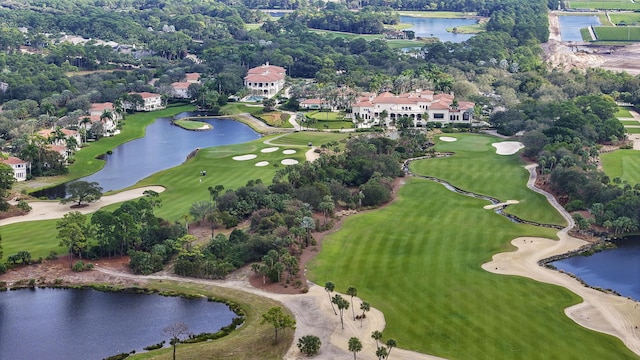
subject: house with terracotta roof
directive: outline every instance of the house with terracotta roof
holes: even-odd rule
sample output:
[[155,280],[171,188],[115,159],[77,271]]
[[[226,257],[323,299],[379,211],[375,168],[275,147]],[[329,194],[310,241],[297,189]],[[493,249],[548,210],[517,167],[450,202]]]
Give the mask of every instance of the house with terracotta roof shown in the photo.
[[[119,133],[117,126],[122,117],[120,113],[116,112],[113,103],[109,102],[103,103],[92,103],[89,110],[89,116],[80,117],[78,126],[83,127],[88,131],[91,127],[93,123],[100,122],[103,126],[103,136],[112,136]],[[83,121],[85,117],[90,119],[90,123]],[[104,115],[110,114],[111,118]]]
[[54,139],[56,135],[56,131],[54,128],[41,130],[36,133],[46,139],[51,139],[51,144],[60,146],[66,148],[67,144],[66,139],[70,137],[75,138],[77,144],[76,151],[80,148],[82,144],[82,138],[79,132],[75,130],[61,128],[60,130],[65,138]]
[[185,82],[190,83],[200,83],[200,74],[198,73],[186,73],[185,76]]
[[200,84],[200,73],[186,73],[185,76],[185,81],[171,83],[171,95],[176,98],[187,99],[191,98],[189,91],[189,86],[192,84]]
[[126,109],[133,109],[136,111],[153,111],[162,109],[166,108],[162,101],[162,95],[148,92],[132,92],[128,94],[131,95],[137,94],[141,96],[144,104],[135,104],[135,105],[128,101],[123,101],[123,107]]
[[329,109],[330,107],[329,103],[322,100],[323,99],[317,98],[313,98],[311,99],[306,99],[300,102],[299,104],[302,109],[314,110],[325,109]]
[[11,156],[1,161],[1,162],[8,165],[12,168],[16,181],[26,181],[28,173],[30,167],[30,163],[26,161],[19,159],[19,158]]
[[[417,90],[412,92],[395,95],[389,92],[384,92],[376,96],[372,94],[361,95],[352,106],[351,118],[358,127],[370,127],[374,125],[389,125],[401,117],[406,116],[410,118],[414,127],[426,126],[426,122],[453,123],[465,123],[472,124],[475,104],[471,102],[461,101],[456,101],[453,94],[436,94],[432,91]],[[386,111],[386,118],[382,118]]]
[[285,84],[286,70],[282,67],[271,65],[267,62],[266,64],[250,69],[244,79],[244,86],[248,88],[251,95],[269,98],[274,96],[283,89]]

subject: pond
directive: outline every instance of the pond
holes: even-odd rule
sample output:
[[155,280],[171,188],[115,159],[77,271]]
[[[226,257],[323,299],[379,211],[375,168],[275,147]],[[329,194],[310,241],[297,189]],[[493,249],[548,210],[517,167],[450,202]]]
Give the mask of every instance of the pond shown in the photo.
[[[199,119],[212,125],[214,129],[206,131],[189,131],[172,124],[169,118],[160,118],[146,128],[146,133],[144,137],[125,143],[113,149],[112,154],[105,155],[106,165],[99,171],[80,180],[98,182],[105,192],[113,190],[119,190],[135,184],[139,181],[155,173],[178,165],[184,162],[188,154],[197,148],[204,148],[216,146],[242,143],[257,139],[261,136],[248,126],[240,122],[229,119],[203,117]],[[62,198],[66,196],[65,184],[59,186],[32,193],[35,197],[46,197],[50,199]],[[175,118],[180,118],[196,114],[190,113],[183,113]]]
[[596,253],[590,256],[577,256],[550,263],[555,267],[566,272],[573,274],[591,286],[606,289],[612,289],[623,296],[632,298],[640,302],[640,279],[637,274],[640,274],[640,237],[628,237],[624,239],[616,242],[617,248],[613,249],[609,249]]
[[450,42],[459,43],[467,40],[474,36],[474,34],[463,34],[447,32],[446,29],[468,25],[472,25],[477,23],[477,21],[473,19],[456,19],[434,18],[411,17],[407,16],[400,16],[400,23],[412,24],[412,27],[407,29],[415,32],[415,37],[437,37],[442,42]]
[[172,324],[179,322],[185,323],[191,333],[197,334],[205,332],[213,333],[230,324],[236,315],[225,304],[208,301],[204,298],[192,299],[154,295],[145,295],[122,292],[103,292],[92,290],[60,289],[35,289],[0,292],[0,357],[4,359],[26,359],[73,360],[100,359],[120,353],[133,351],[140,352],[144,347],[159,343],[165,339],[168,347],[168,337],[162,334],[162,330]]
[[600,22],[598,17],[594,15],[588,16],[558,16],[558,18],[561,36],[561,40],[564,42],[572,41],[575,42],[583,42],[582,36],[580,32],[580,28],[586,28],[590,26],[599,26]]

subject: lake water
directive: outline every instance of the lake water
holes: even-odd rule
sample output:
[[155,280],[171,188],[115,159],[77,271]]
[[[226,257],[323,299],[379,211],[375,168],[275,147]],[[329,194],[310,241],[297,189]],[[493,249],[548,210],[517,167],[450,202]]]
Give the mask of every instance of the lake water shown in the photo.
[[608,249],[594,254],[590,256],[577,256],[551,263],[554,267],[575,275],[591,286],[607,289],[611,289],[626,297],[630,297],[636,300],[640,301],[640,237],[629,237],[616,242],[618,247],[615,249]]
[[561,36],[561,40],[564,42],[572,41],[577,42],[583,42],[582,36],[580,32],[580,28],[586,28],[590,26],[597,26],[601,25],[601,24],[597,16],[558,16],[560,30]]
[[101,359],[113,355],[134,350],[139,353],[143,348],[165,340],[168,347],[168,337],[161,332],[164,328],[177,322],[185,323],[191,333],[197,334],[205,332],[213,333],[230,324],[235,315],[226,305],[201,299],[193,299],[124,293],[110,293],[91,290],[57,289],[35,289],[0,292],[0,359],[19,359],[78,360]]
[[[213,130],[203,131],[192,131],[186,130],[172,124],[169,118],[160,118],[146,128],[146,133],[144,137],[123,144],[114,149],[111,155],[105,155],[106,165],[99,171],[80,180],[99,183],[104,192],[122,189],[135,184],[139,181],[157,172],[179,165],[185,161],[187,155],[195,149],[216,146],[242,143],[257,139],[261,136],[248,126],[240,122],[229,119],[204,117],[199,120],[209,123],[213,126]],[[47,197],[51,199],[62,198],[66,193],[64,184],[58,187],[42,190],[31,195],[38,197]],[[190,114],[184,113],[176,118],[183,117]]]
[[448,32],[445,29],[468,25],[472,25],[477,23],[477,21],[472,19],[455,19],[433,18],[423,18],[404,16],[400,16],[400,22],[403,23],[412,24],[411,28],[407,29],[415,32],[416,37],[437,37],[442,42],[450,42],[459,43],[467,40],[474,36],[474,34],[459,34]]

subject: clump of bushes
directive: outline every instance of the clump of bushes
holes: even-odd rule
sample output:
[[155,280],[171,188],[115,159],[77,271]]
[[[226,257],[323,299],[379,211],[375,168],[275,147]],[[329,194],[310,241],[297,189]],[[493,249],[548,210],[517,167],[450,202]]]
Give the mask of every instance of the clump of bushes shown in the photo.
[[23,211],[28,212],[32,210],[31,206],[24,200],[20,200],[16,206],[19,209]]
[[86,264],[82,261],[77,261],[72,267],[72,271],[77,272],[82,272],[88,270],[92,270],[94,267],[95,266],[91,263],[86,263]]
[[152,345],[148,346],[143,348],[144,350],[149,351],[162,348],[164,345],[166,341],[163,340],[162,342]]

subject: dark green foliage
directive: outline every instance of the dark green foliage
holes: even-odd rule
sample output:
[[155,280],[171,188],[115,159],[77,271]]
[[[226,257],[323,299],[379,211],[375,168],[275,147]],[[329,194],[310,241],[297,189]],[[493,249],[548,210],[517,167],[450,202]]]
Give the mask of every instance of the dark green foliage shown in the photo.
[[147,252],[139,251],[129,251],[130,261],[129,266],[134,274],[139,274],[146,275],[162,270],[163,266],[162,256],[157,255],[153,255]]
[[127,358],[131,355],[128,353],[122,353],[115,355],[106,358],[103,360],[122,360]]
[[297,345],[301,352],[306,355],[310,357],[315,355],[319,352],[321,345],[320,338],[314,335],[306,335],[298,339]]

